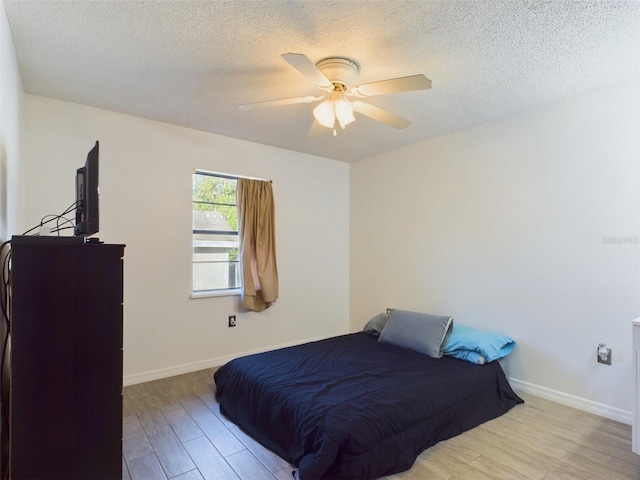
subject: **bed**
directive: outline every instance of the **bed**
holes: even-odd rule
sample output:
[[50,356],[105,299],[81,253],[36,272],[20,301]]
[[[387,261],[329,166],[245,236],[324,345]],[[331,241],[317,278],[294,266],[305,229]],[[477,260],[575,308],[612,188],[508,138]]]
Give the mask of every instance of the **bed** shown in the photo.
[[378,341],[378,336],[366,331],[234,359],[215,372],[216,395],[222,413],[266,447],[296,466],[300,480],[342,479],[365,480],[408,470],[422,451],[442,440],[450,438],[503,414],[522,401],[512,390],[498,361],[480,365],[448,356],[436,358],[393,344]]

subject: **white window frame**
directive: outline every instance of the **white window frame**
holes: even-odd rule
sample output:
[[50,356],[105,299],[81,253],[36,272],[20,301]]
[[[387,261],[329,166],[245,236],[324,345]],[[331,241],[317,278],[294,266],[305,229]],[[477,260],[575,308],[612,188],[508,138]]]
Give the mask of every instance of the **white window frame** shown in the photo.
[[[235,288],[229,288],[206,290],[194,290],[194,273],[193,268],[195,263],[194,260],[194,247],[195,249],[194,236],[197,234],[224,235],[229,235],[231,231],[227,231],[215,233],[194,229],[193,220],[192,218],[192,240],[191,245],[192,273],[191,278],[192,284],[190,297],[194,299],[203,298],[225,296],[234,296],[241,295],[242,291],[242,285]],[[192,198],[193,196],[193,175],[202,175],[226,179],[238,180],[238,176],[215,172],[194,169],[192,175]],[[241,269],[241,260],[238,259],[236,268]],[[238,235],[237,228],[233,234]],[[227,206],[236,206],[230,204]],[[192,209],[193,207],[193,199],[192,201]],[[242,282],[241,277],[239,282]]]

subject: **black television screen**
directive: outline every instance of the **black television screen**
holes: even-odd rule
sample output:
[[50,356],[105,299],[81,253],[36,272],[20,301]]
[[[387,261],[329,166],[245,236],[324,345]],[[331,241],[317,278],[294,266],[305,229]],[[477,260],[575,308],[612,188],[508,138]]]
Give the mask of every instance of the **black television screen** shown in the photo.
[[74,232],[75,236],[82,236],[86,237],[94,234],[99,231],[99,144],[97,140],[95,145],[88,153],[84,167],[77,169],[76,178],[76,222]]

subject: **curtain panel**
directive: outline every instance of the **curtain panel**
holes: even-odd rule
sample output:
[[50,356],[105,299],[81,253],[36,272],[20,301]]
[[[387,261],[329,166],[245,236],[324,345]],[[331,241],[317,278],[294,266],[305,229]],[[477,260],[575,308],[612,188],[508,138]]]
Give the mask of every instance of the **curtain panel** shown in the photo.
[[242,304],[243,308],[253,311],[262,311],[271,306],[278,297],[278,277],[276,257],[275,232],[275,209],[272,186],[271,182],[267,181],[238,178],[237,193],[238,226],[243,283]]

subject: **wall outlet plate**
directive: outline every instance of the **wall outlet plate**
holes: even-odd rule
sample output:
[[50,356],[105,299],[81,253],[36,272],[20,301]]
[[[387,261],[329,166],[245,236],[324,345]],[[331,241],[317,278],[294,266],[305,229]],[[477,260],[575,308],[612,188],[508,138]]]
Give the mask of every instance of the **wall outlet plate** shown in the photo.
[[235,327],[236,325],[236,316],[234,315],[230,315],[228,318],[228,326],[231,327]]
[[606,360],[602,360],[598,354],[598,352],[596,352],[597,360],[597,362],[602,364],[611,365],[612,361],[612,352],[610,348],[607,348],[607,356]]

